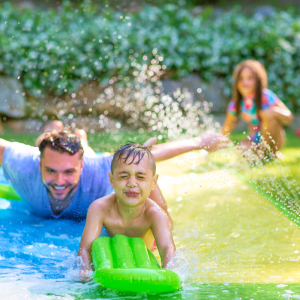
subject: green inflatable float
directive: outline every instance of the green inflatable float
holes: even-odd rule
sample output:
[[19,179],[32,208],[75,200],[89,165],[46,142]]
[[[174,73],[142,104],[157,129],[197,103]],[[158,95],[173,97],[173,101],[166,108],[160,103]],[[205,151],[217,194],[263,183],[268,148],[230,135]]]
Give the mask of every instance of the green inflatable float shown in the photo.
[[21,200],[20,196],[18,195],[12,186],[3,184],[0,184],[0,198],[3,198],[9,200]]
[[173,292],[181,288],[182,283],[180,277],[174,272],[170,270],[162,269],[158,263],[154,255],[146,247],[144,241],[140,238],[129,238],[123,235],[116,235],[112,238],[106,237],[100,237],[95,240],[92,245],[92,256],[95,270],[94,277],[95,281],[105,287],[115,290],[142,293],[156,293]]

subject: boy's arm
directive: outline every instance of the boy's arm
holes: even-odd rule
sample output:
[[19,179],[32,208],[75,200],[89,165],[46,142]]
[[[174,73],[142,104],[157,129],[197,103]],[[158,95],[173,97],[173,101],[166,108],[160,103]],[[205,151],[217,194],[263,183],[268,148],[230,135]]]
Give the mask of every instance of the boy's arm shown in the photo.
[[169,218],[169,220],[171,224],[171,228],[172,230],[173,222],[169,213],[167,209],[168,209],[166,201],[158,185],[156,185],[155,189],[152,191],[151,192],[149,198],[158,204],[165,212]]
[[91,270],[92,257],[91,256],[91,249],[92,243],[95,239],[99,237],[103,224],[102,216],[101,212],[102,210],[98,201],[94,201],[90,206],[87,215],[85,227],[82,235],[78,253],[78,256],[82,258],[84,264],[82,267],[83,273],[81,273],[82,277],[87,277],[85,278],[81,278],[81,280],[88,279],[88,273],[87,271]]
[[151,216],[151,229],[155,239],[161,259],[163,268],[166,268],[168,263],[172,258],[175,252],[175,247],[171,230],[171,225],[168,217],[165,212],[160,209],[156,207],[156,208],[152,209]]

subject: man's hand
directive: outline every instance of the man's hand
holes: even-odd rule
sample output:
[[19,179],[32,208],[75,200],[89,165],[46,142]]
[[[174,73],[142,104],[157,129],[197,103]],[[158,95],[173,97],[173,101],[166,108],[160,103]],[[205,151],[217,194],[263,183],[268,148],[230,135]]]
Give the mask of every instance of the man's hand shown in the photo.
[[[208,151],[214,151],[220,149],[225,148],[231,143],[229,139],[220,133],[205,132],[198,137],[193,138],[189,139],[170,142],[165,143],[156,145],[152,147],[151,151],[154,157],[156,162],[157,162],[172,158],[176,156],[190,151],[204,149]],[[150,146],[155,144],[156,140],[155,138],[150,138],[145,142],[144,146]]]
[[151,147],[157,143],[157,139],[156,137],[152,137],[148,139],[143,145],[143,146],[147,147]]
[[193,140],[195,144],[194,146],[194,150],[203,149],[207,150],[208,151],[215,151],[215,150],[227,148],[231,141],[226,137],[220,133],[212,133],[208,131],[204,133],[198,137],[194,138]]

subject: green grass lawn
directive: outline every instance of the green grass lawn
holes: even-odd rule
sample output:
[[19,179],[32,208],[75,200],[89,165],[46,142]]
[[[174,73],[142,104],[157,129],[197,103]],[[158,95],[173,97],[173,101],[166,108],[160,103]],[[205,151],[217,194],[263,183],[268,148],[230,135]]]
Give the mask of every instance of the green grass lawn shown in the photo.
[[[270,196],[280,202],[292,215],[300,220],[300,145],[300,138],[296,136],[293,131],[287,131],[287,142],[285,146],[281,151],[284,156],[284,161],[272,161],[259,167],[247,168],[238,171],[248,180],[253,183]],[[231,136],[233,140],[238,141],[244,138],[246,136],[241,133],[236,133]]]
[[[300,168],[299,170],[300,164],[300,138],[295,135],[294,131],[287,131],[286,133],[287,141],[285,147],[281,151],[284,155],[284,161],[277,161],[266,165],[264,168],[275,175],[281,173],[283,168],[287,171],[286,174],[290,173],[294,179],[298,181],[300,187]],[[232,134],[231,139],[236,142],[245,139],[245,134],[240,132]]]
[[[117,133],[114,133],[89,134],[88,137],[89,145],[97,152],[114,152],[116,148],[123,144],[130,142],[136,142],[141,143],[145,142],[149,138],[155,136],[155,134],[147,132],[141,134],[136,131],[121,131]],[[0,137],[1,138],[13,142],[17,142],[24,143],[30,145],[34,145],[35,141],[39,134],[31,133],[17,133],[13,131],[8,128],[5,128],[4,133]],[[166,142],[166,138],[162,136],[161,140],[158,142]],[[158,132],[157,136],[160,134]]]

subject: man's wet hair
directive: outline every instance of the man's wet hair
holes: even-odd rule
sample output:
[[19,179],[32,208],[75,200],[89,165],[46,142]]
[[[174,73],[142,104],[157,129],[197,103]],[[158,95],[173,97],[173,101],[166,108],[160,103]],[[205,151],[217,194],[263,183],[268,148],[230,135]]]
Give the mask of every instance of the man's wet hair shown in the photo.
[[84,152],[83,147],[81,143],[80,138],[69,130],[67,129],[62,130],[64,131],[59,131],[53,130],[46,132],[44,137],[39,146],[39,148],[41,156],[42,156],[44,151],[47,147],[60,153],[68,153],[71,155],[75,155],[76,153],[80,153],[80,158],[82,158]]
[[[124,163],[129,165],[133,163],[139,164],[145,155],[145,153],[148,157],[149,165],[149,167],[155,175],[156,171],[156,167],[155,160],[149,148],[140,144],[136,143],[128,143],[128,144],[120,146],[116,151],[113,156],[113,159],[111,163],[111,171],[113,175],[113,173],[118,161],[122,161]],[[138,158],[137,161],[136,160],[135,162],[136,158]]]

